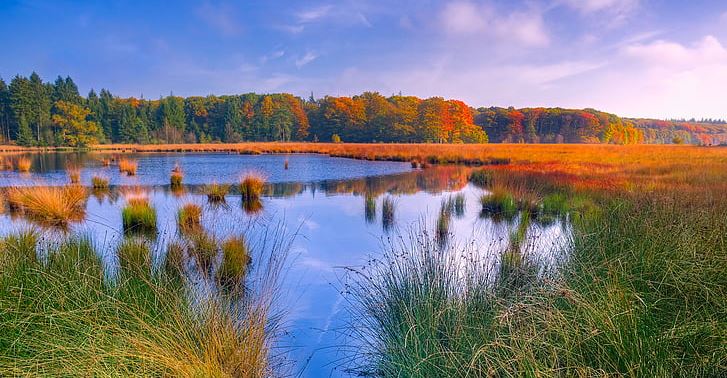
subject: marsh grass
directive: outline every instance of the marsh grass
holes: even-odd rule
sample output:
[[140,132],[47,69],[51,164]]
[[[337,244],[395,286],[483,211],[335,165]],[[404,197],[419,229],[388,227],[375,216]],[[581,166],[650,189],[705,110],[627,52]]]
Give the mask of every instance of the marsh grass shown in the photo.
[[117,247],[116,251],[121,269],[123,274],[142,275],[147,275],[151,273],[151,261],[152,251],[149,241],[141,237],[125,237]]
[[32,159],[28,157],[19,157],[16,161],[16,166],[18,171],[23,173],[27,173],[30,172],[32,164]]
[[170,177],[170,184],[171,188],[176,189],[181,188],[182,184],[183,177],[183,173],[180,166],[176,165],[173,169],[171,174]]
[[104,177],[98,176],[93,176],[91,180],[92,182],[92,188],[96,190],[104,190],[109,189],[109,179]]
[[261,174],[253,173],[248,173],[242,178],[239,186],[239,190],[243,201],[259,200],[263,192],[264,187],[265,183],[265,178]]
[[[88,239],[73,237],[49,251],[50,261],[46,267],[39,263],[19,264],[0,271],[0,346],[4,357],[0,357],[0,376],[226,376],[253,377],[277,376],[270,352],[277,325],[271,321],[276,315],[270,309],[274,296],[269,291],[257,291],[233,305],[228,297],[216,296],[202,303],[191,304],[181,280],[171,280],[165,275],[152,275],[137,269],[126,269],[120,278],[112,283],[106,282],[99,272],[99,259]],[[16,243],[9,237],[0,242],[0,257],[10,254],[29,255],[36,249],[32,243]],[[146,263],[143,247],[134,246],[130,257],[121,259],[134,266]],[[273,277],[279,265],[271,265],[266,277]]]
[[466,207],[466,198],[464,193],[457,193],[454,197],[453,202],[454,200],[454,207],[453,205],[454,214],[457,218],[461,218],[465,215]]
[[193,203],[186,203],[178,210],[177,217],[178,228],[184,233],[193,233],[200,232],[202,229],[201,219],[202,215],[202,207]]
[[80,167],[72,165],[68,165],[66,169],[67,174],[69,178],[70,183],[73,184],[80,184],[81,172],[81,171]]
[[122,219],[123,229],[125,233],[132,233],[153,234],[157,232],[156,222],[157,218],[155,209],[150,204],[148,199],[143,197],[133,197],[127,199],[127,204],[122,211]]
[[240,289],[240,285],[248,270],[251,260],[247,245],[243,237],[238,236],[228,238],[222,242],[220,247],[222,254],[222,262],[217,272],[217,279],[223,287],[235,290]]
[[198,232],[188,236],[188,255],[194,257],[200,272],[205,276],[209,275],[214,262],[218,256],[219,248],[216,238],[205,232]]
[[38,263],[38,258],[36,250],[36,246],[40,235],[36,230],[29,229],[24,231],[9,235],[0,241],[0,271],[14,269],[18,265],[34,265]]
[[182,276],[184,272],[184,268],[185,250],[184,246],[178,242],[173,242],[168,244],[164,262],[164,271],[168,277],[177,278]]
[[225,198],[228,193],[231,186],[227,184],[219,184],[215,182],[214,183],[205,185],[202,190],[207,197],[209,202],[214,203],[221,203],[225,202]]
[[119,171],[129,176],[135,176],[137,172],[138,164],[136,160],[121,158],[118,162]]
[[517,215],[518,209],[518,204],[513,195],[505,189],[499,188],[495,188],[491,193],[482,195],[480,201],[482,207],[481,216],[490,216],[496,219],[512,220]]
[[11,209],[21,212],[31,220],[40,224],[65,228],[71,223],[83,220],[85,216],[85,207],[88,197],[87,189],[77,185],[50,187],[45,186],[23,187],[10,187],[7,191],[6,198]]
[[492,174],[490,171],[483,169],[478,169],[472,171],[469,176],[468,180],[477,187],[484,188],[492,184]]

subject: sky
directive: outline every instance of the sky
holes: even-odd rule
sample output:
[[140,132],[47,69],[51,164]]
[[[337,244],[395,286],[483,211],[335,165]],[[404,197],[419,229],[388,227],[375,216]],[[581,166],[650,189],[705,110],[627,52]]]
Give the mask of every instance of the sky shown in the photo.
[[366,91],[394,94],[460,99],[475,107],[486,106],[593,108],[630,117],[673,118],[727,118],[727,1],[607,0],[551,0],[533,1],[463,0],[441,1],[422,0],[204,1],[79,1],[1,0],[0,11],[0,76],[8,82],[17,74],[39,73],[45,80],[53,80],[59,75],[72,77],[84,95],[90,89],[108,88],[114,95],[154,98],[171,94],[182,96],[288,92],[304,97],[353,95]]

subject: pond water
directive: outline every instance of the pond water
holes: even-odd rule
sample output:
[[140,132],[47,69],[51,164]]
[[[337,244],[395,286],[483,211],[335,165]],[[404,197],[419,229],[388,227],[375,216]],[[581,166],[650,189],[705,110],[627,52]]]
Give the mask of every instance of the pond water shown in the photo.
[[[203,224],[206,230],[219,237],[240,233],[253,240],[277,225],[293,236],[289,260],[282,286],[286,333],[280,341],[292,364],[292,373],[313,377],[349,375],[344,364],[351,341],[345,337],[347,321],[346,298],[341,292],[346,267],[364,267],[368,260],[382,253],[382,243],[415,227],[433,229],[443,201],[458,195],[464,197],[464,204],[452,217],[449,227],[449,243],[484,251],[504,250],[510,242],[510,235],[518,228],[519,216],[506,221],[482,215],[479,199],[484,190],[467,183],[468,169],[460,167],[441,167],[422,170],[412,169],[408,163],[363,161],[317,155],[155,154],[130,156],[138,161],[138,176],[129,177],[119,174],[116,167],[104,167],[98,154],[34,154],[31,174],[6,171],[0,172],[0,186],[25,185],[60,185],[69,182],[64,169],[69,164],[82,167],[81,182],[88,186],[93,175],[109,177],[112,186],[108,192],[91,195],[87,202],[85,221],[71,225],[71,232],[91,235],[97,244],[109,271],[115,270],[114,247],[123,237],[121,211],[129,193],[144,192],[157,212],[156,258],[163,258],[164,244],[180,237],[176,225],[177,210],[185,203],[194,202],[204,207]],[[232,192],[223,204],[209,204],[201,185],[215,181],[221,183],[237,183],[241,174],[248,171],[261,172],[268,180],[260,211],[244,212],[240,195]],[[559,220],[545,224],[532,223],[526,229],[525,244],[550,266],[560,260],[571,229],[566,220]],[[29,227],[29,220],[10,214],[3,214],[0,218],[0,234],[6,234]],[[182,191],[172,191],[168,185],[170,172],[176,164],[183,169],[185,186]],[[382,217],[382,202],[386,199],[394,202],[394,221],[389,225]],[[54,232],[47,231],[48,238],[53,238]],[[283,169],[286,158],[290,169]]]

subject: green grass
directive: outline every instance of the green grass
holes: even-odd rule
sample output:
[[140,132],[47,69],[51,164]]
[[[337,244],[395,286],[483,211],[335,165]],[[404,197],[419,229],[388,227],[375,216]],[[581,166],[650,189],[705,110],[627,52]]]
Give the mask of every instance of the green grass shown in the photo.
[[492,176],[491,172],[483,169],[477,169],[479,170],[474,170],[470,173],[469,178],[469,182],[480,188],[484,188],[492,184]]
[[231,185],[225,184],[221,184],[213,183],[204,186],[203,191],[208,197],[208,201],[214,203],[218,203],[225,202],[225,198],[229,191]]
[[218,281],[225,287],[235,289],[241,289],[240,285],[247,272],[251,259],[245,240],[241,237],[231,237],[222,242],[220,247],[222,252],[222,263],[217,272]]
[[[0,376],[232,376],[251,377],[276,376],[269,353],[275,333],[269,322],[269,297],[245,297],[241,305],[231,306],[225,296],[192,305],[182,280],[128,270],[114,281],[108,281],[102,273],[101,262],[89,238],[73,236],[48,250],[48,263],[21,257],[35,254],[35,245],[27,234],[4,238],[0,244],[0,257],[27,261],[23,264],[4,265],[0,272]],[[137,256],[138,261],[146,260]]]
[[374,195],[366,193],[364,201],[364,216],[367,223],[374,223],[376,219],[376,198]]
[[199,205],[192,203],[187,203],[181,207],[178,211],[177,218],[177,223],[180,230],[184,233],[191,233],[200,232],[202,229],[201,219],[202,213],[202,209]]
[[151,274],[151,265],[152,253],[150,243],[149,241],[143,238],[135,237],[127,237],[119,244],[116,251],[121,269],[123,274],[131,274],[138,275]]
[[149,203],[147,199],[137,198],[130,199],[122,211],[122,219],[123,229],[125,233],[136,233],[151,234],[156,233],[156,211]]
[[491,193],[482,195],[480,201],[482,208],[482,216],[491,216],[497,218],[503,218],[507,220],[511,220],[517,215],[518,209],[518,203],[513,195],[506,190],[497,188],[493,190]]
[[[444,253],[436,238],[419,232],[405,245],[386,251],[384,258],[360,275],[354,290],[354,337],[365,344],[357,361],[363,373],[385,376],[429,377],[526,376],[656,376],[715,377],[727,374],[727,261],[727,206],[717,198],[706,196],[705,204],[695,206],[678,197],[623,197],[603,200],[600,211],[590,211],[575,219],[572,252],[557,276],[538,277],[538,265],[521,248],[529,222],[529,211],[524,211],[496,270],[484,269],[486,251],[472,252],[464,267],[458,267],[450,254]],[[550,199],[550,204],[563,201]]]

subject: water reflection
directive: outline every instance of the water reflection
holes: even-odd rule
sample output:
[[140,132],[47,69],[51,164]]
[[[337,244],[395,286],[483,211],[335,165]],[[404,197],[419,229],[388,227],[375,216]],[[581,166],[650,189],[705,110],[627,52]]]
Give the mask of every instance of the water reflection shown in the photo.
[[[71,225],[67,231],[44,231],[45,235],[84,234],[93,238],[107,274],[113,277],[119,266],[117,247],[128,239],[123,232],[122,210],[136,191],[142,191],[155,211],[156,236],[145,236],[154,269],[181,273],[186,276],[193,293],[203,300],[204,294],[220,290],[219,270],[223,263],[220,244],[233,236],[255,241],[263,239],[271,225],[282,224],[287,231],[299,235],[292,244],[292,263],[283,286],[286,299],[282,302],[288,312],[286,345],[291,347],[291,359],[306,367],[303,376],[334,376],[347,375],[336,365],[340,358],[340,331],[347,322],[343,298],[336,288],[342,267],[361,267],[380,254],[382,240],[393,239],[424,218],[443,246],[467,245],[474,251],[497,250],[511,253],[492,257],[491,262],[505,269],[519,269],[531,261],[544,261],[553,266],[560,260],[570,231],[567,218],[558,218],[547,224],[529,221],[519,212],[499,220],[496,214],[483,214],[480,199],[484,191],[467,183],[468,169],[460,167],[441,167],[411,171],[408,166],[378,166],[358,169],[347,163],[338,168],[339,159],[323,163],[320,156],[290,156],[290,169],[283,170],[282,156],[267,157],[278,171],[265,172],[269,180],[257,201],[244,201],[238,188],[240,165],[226,167],[224,172],[204,173],[202,177],[214,176],[222,183],[234,183],[223,196],[224,202],[207,201],[211,180],[203,181],[192,173],[204,171],[187,154],[182,161],[185,184],[170,186],[169,173],[180,157],[163,155],[152,158],[138,157],[140,171],[134,179],[117,175],[115,169],[87,156],[77,161],[84,166],[80,181],[88,185],[93,170],[109,170],[110,188],[91,191],[92,199],[85,203],[85,221]],[[34,172],[34,179],[49,182],[67,182],[67,177],[53,170],[69,160],[45,157],[37,165],[45,167],[45,173]],[[180,209],[190,204],[201,208],[200,230],[185,233],[178,225]],[[32,224],[21,215],[3,214],[0,218],[0,232],[7,234]],[[318,177],[313,180],[283,180],[288,173],[308,171],[306,161],[297,159],[309,159],[317,167],[336,167],[324,175],[315,172],[297,174],[301,177]],[[16,172],[0,173],[0,186],[8,186],[21,179]],[[236,155],[223,155],[214,161],[253,163]],[[253,269],[259,262],[256,252],[260,245],[248,245]],[[366,177],[345,178],[347,169],[357,170]],[[157,179],[148,175],[154,163],[163,176]]]

